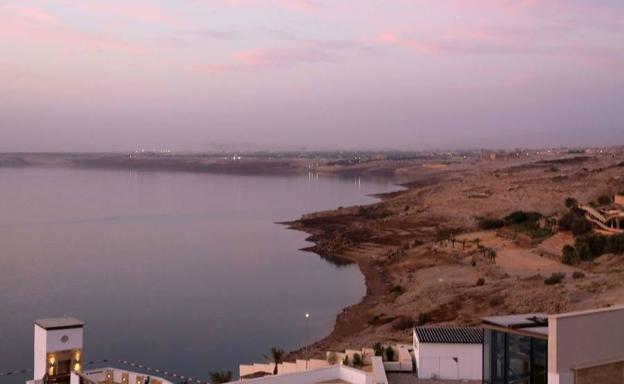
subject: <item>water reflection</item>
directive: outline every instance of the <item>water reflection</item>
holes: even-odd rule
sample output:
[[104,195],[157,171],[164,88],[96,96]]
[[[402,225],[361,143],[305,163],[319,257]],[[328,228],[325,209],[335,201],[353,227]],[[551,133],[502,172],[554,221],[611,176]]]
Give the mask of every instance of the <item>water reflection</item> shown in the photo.
[[[11,330],[0,334],[0,371],[31,367],[33,319],[71,314],[85,321],[85,359],[127,359],[177,371],[194,377],[205,378],[210,370],[235,369],[237,363],[256,361],[274,344],[289,350],[305,343],[301,313],[315,313],[309,322],[310,339],[317,339],[329,332],[340,309],[359,300],[366,290],[358,267],[338,258],[323,256],[324,261],[298,249],[308,246],[305,233],[287,230],[274,222],[296,219],[303,213],[373,201],[368,195],[394,189],[393,184],[345,178],[305,177],[232,176],[183,173],[26,168],[0,170],[0,308],[0,329]],[[24,377],[15,377],[3,383],[24,383]]]

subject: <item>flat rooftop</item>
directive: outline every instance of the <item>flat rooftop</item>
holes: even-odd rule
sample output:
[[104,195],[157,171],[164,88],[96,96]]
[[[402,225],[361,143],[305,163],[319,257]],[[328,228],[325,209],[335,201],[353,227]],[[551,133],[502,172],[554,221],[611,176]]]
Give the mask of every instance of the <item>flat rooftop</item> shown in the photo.
[[543,336],[548,336],[548,315],[541,313],[531,313],[529,314],[524,314],[500,316],[485,317],[481,319],[484,325],[488,325],[505,328],[512,330],[522,331],[532,333]]
[[47,330],[66,329],[77,328],[81,328],[85,325],[83,322],[75,318],[71,317],[58,317],[60,318],[55,318],[39,319],[35,321],[35,324],[40,327]]

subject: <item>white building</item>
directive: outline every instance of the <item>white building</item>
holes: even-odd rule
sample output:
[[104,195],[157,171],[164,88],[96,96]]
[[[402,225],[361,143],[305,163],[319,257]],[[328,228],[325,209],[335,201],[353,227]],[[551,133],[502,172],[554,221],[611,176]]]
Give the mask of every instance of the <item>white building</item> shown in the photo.
[[481,328],[439,327],[415,327],[413,331],[413,345],[418,378],[425,379],[466,380],[482,380],[482,356],[483,332]]
[[34,379],[41,379],[46,375],[60,382],[68,381],[70,376],[71,371],[80,371],[82,362],[83,330],[83,323],[75,318],[57,318],[53,319],[43,319],[35,321],[34,330]]
[[554,315],[540,314],[529,314],[487,317],[482,319],[484,329],[484,368],[483,383],[488,384],[499,383],[504,384],[519,383],[546,384],[624,384],[624,307],[613,307]]
[[172,384],[170,381],[150,375],[111,368],[94,369],[85,371],[83,365],[83,333],[84,323],[77,319],[69,317],[36,320],[34,328],[34,379],[27,381],[27,384],[41,384],[45,383],[54,384],[140,384],[148,383],[152,384]]

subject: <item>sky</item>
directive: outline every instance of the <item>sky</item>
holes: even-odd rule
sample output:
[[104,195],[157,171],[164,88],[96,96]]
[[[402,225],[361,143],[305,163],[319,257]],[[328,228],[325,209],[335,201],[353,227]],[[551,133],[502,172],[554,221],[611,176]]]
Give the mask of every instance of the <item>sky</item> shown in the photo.
[[624,0],[109,0],[1,0],[0,5],[0,151],[126,151],[141,148],[197,151],[276,149],[398,149],[405,150],[610,145],[624,142]]

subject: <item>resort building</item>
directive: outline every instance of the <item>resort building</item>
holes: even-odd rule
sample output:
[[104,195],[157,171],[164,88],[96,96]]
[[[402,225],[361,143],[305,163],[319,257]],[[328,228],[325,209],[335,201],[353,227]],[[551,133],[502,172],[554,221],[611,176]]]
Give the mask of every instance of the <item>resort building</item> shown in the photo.
[[83,363],[83,333],[84,323],[77,319],[69,317],[36,320],[34,328],[34,378],[25,383],[30,384],[167,384],[174,384],[162,378],[135,372],[110,368],[103,368],[91,370],[84,370]]
[[482,319],[484,330],[483,359],[483,384],[591,384],[599,382],[603,384],[624,384],[624,307],[618,307],[553,315],[533,314],[487,317]]
[[611,233],[624,233],[624,196],[620,195],[615,195],[613,199],[613,204],[605,207],[596,208],[588,205],[580,205],[577,207],[585,212],[585,217],[599,229]]
[[479,328],[441,327],[415,327],[413,331],[413,347],[417,373],[418,378],[425,379],[466,380],[480,380],[482,376],[482,364],[483,330]]

